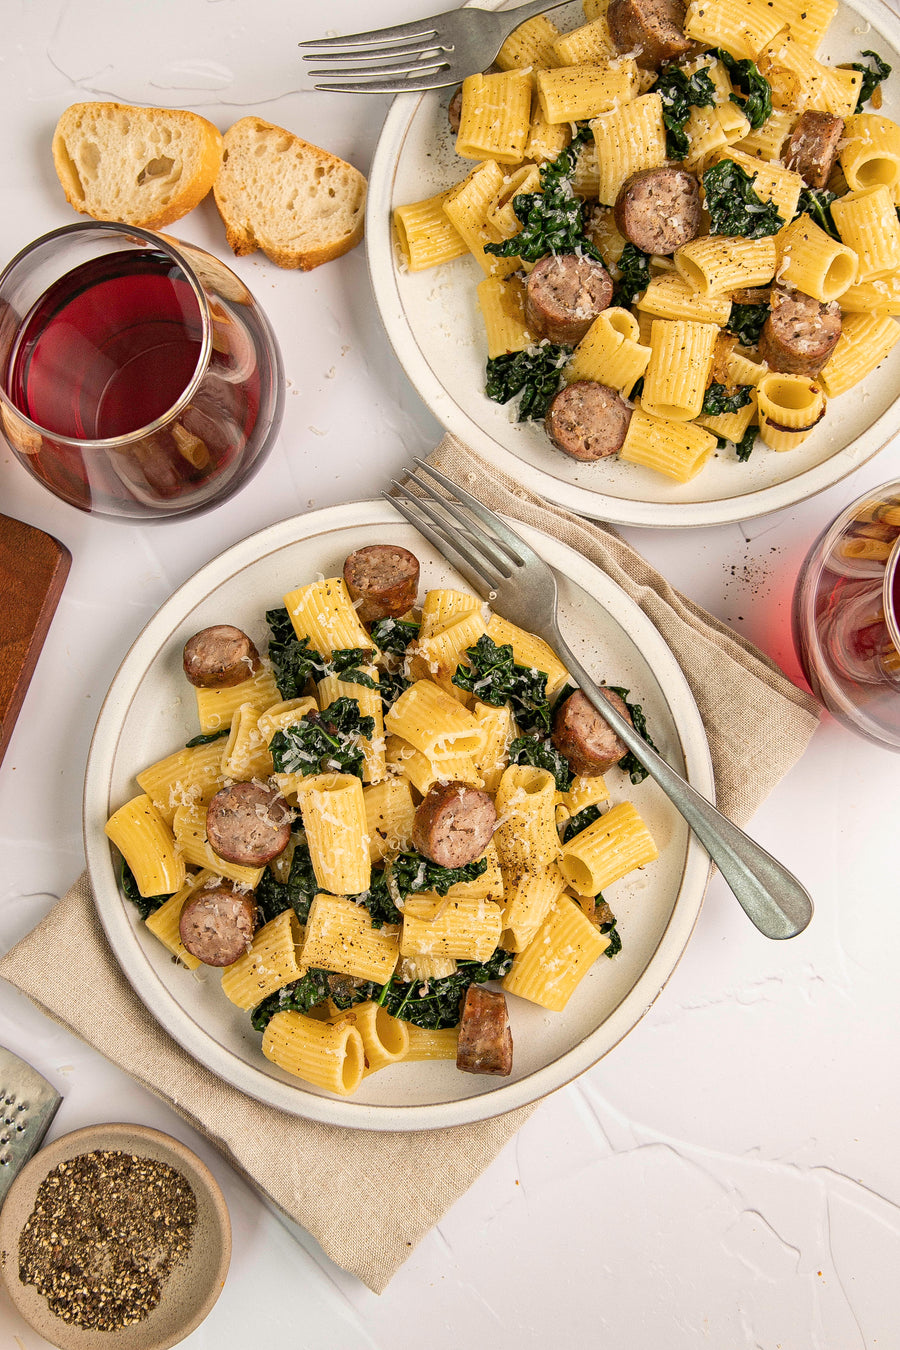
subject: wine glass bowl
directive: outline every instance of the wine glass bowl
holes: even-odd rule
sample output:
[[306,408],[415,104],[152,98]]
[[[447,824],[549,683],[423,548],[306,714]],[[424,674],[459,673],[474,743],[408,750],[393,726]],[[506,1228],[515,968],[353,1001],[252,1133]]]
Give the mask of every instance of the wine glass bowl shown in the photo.
[[220,261],[199,248],[137,227],[94,221],[54,231],[24,248],[0,274],[0,422],[16,457],[36,479],[72,506],[101,516],[150,520],[198,513],[235,492],[258,467],[277,435],[283,410],[284,382],[279,349],[270,325],[243,282]]

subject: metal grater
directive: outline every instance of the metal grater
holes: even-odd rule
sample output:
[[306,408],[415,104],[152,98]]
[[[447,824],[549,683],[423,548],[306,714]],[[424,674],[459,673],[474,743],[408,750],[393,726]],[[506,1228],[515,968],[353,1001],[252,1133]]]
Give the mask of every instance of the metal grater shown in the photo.
[[4,1201],[9,1189],[21,1169],[39,1147],[63,1098],[33,1067],[7,1049],[0,1046],[0,1206]]

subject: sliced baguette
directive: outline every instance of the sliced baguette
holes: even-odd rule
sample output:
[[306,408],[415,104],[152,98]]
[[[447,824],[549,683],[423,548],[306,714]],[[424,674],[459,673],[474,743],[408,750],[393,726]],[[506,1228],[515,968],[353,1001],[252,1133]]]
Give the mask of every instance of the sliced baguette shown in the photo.
[[72,104],[60,117],[51,143],[55,169],[69,202],[78,211],[96,218],[159,229],[181,218],[202,200],[211,188],[222,162],[223,138],[217,127],[202,117],[188,111],[134,107],[108,102]]
[[260,250],[277,266],[310,270],[349,251],[363,239],[366,179],[355,167],[283,129],[252,115],[239,120],[225,134],[223,164],[214,186],[215,201],[226,228],[227,241],[237,256]]

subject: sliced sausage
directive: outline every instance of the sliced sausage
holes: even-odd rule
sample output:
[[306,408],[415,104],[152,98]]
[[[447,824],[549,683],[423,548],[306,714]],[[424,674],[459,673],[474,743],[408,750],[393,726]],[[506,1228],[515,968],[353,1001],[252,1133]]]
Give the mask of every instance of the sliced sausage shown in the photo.
[[244,954],[250,945],[256,923],[256,903],[253,893],[240,891],[230,883],[224,882],[218,885],[201,889],[188,899],[180,913],[179,932],[184,948],[204,964],[219,967],[231,964]]
[[569,456],[580,461],[594,461],[616,454],[624,442],[633,412],[616,391],[608,386],[593,381],[581,380],[566,386],[555,395],[548,408],[545,420],[546,431],[555,446]]
[[482,985],[469,985],[462,1007],[457,1054],[457,1068],[466,1072],[508,1076],[512,1070],[513,1044],[505,996],[502,992],[488,991]]
[[645,253],[668,256],[701,233],[702,204],[699,183],[694,175],[681,168],[642,169],[626,180],[617,196],[614,211],[618,231]]
[[[627,752],[627,748],[581,691],[577,690],[566,699],[555,715],[552,734],[553,745],[564,755],[575,774],[587,777],[599,776],[619,762]],[[630,724],[632,719],[624,700],[612,690],[601,686],[600,693]]]
[[459,130],[461,120],[462,98],[462,86],[460,85],[456,90],[450,100],[448,107],[448,121],[450,129],[453,134],[457,134]]
[[820,189],[826,186],[837,158],[839,144],[843,135],[844,123],[843,119],[828,112],[808,110],[801,114],[788,139],[783,151],[783,159],[787,168],[799,173],[808,187]]
[[530,330],[554,343],[569,345],[577,344],[600,313],[610,305],[614,285],[604,266],[593,259],[575,254],[551,254],[541,259],[532,270],[527,281],[525,306],[526,324]]
[[461,781],[434,784],[416,810],[412,832],[413,847],[439,866],[455,868],[464,866],[481,857],[493,833],[497,818],[493,801],[487,793]]
[[686,6],[683,0],[610,0],[607,15],[611,34],[619,53],[635,52],[638,64],[645,69],[655,68],[691,51],[695,45],[684,33]]
[[784,373],[798,374],[813,377],[819,373],[828,360],[841,336],[842,326],[840,305],[835,301],[825,305],[800,291],[788,291],[776,288],[771,292],[771,309],[760,336],[758,351],[771,369]]
[[419,578],[419,562],[413,553],[400,545],[371,545],[352,552],[345,561],[343,571],[344,579],[351,597],[354,602],[361,622],[370,624],[387,617],[399,617],[410,609],[416,600]]
[[195,686],[201,688],[219,688],[233,686],[253,676],[260,668],[260,658],[256,647],[246,633],[230,625],[214,625],[199,632],[188,640],[183,650],[183,668],[188,680]]
[[292,815],[290,806],[277,790],[252,782],[236,782],[216,793],[208,805],[206,821],[207,837],[213,850],[226,861],[249,867],[261,867],[285,850],[290,839]]

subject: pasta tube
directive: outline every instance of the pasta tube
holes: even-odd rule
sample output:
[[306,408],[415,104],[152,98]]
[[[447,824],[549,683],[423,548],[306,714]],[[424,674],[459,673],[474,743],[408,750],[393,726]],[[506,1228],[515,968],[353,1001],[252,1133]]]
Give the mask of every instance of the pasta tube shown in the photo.
[[314,1085],[344,1096],[350,1095],[356,1091],[362,1079],[365,1061],[362,1037],[355,1027],[343,1021],[336,1025],[293,1011],[285,1011],[274,1014],[263,1033],[262,1048],[265,1057],[288,1072]]
[[658,857],[658,850],[645,824],[632,803],[623,802],[616,805],[563,846],[559,867],[566,882],[577,895],[595,896],[608,885]]
[[510,970],[501,982],[504,989],[550,1010],[562,1011],[577,987],[609,942],[570,897],[563,895],[553,904],[535,936],[525,950],[516,955]]
[[105,827],[105,833],[119,850],[133,874],[140,894],[145,897],[178,891],[184,885],[186,872],[184,856],[176,850],[176,842],[172,831],[146,794],[140,794],[119,808],[110,818]]
[[690,420],[700,414],[712,364],[714,350],[719,331],[715,325],[679,320],[654,320],[651,327],[651,356],[646,370],[644,387],[641,399],[643,408],[649,415],[672,420]]
[[300,959],[305,967],[315,967],[365,980],[371,980],[381,985],[387,983],[395,968],[399,955],[398,938],[386,929],[373,929],[368,911],[351,899],[320,893],[315,898],[310,907]]
[[352,774],[321,774],[305,777],[297,786],[298,801],[316,880],[322,889],[340,895],[357,894],[369,888],[371,874],[364,794],[361,780]]
[[[840,297],[857,278],[858,256],[854,249],[836,241],[816,225],[808,215],[802,215],[781,230],[775,239],[779,258],[778,279],[825,304]],[[896,226],[896,216],[886,189],[883,190]]]
[[764,376],[757,387],[760,433],[764,442],[773,450],[782,451],[793,449],[807,439],[816,425],[825,416],[826,400],[825,395],[816,383],[806,376],[770,372]]

